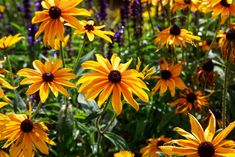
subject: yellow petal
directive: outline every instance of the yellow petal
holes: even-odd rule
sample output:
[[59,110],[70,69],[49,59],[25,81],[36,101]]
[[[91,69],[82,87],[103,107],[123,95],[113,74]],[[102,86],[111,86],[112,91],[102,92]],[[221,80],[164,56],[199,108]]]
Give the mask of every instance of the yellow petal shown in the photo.
[[40,87],[39,92],[40,98],[42,103],[44,103],[48,97],[50,90],[49,92],[49,87],[47,83],[42,83]]
[[117,115],[119,115],[122,111],[121,95],[121,90],[119,86],[118,85],[114,85],[113,89],[112,100],[112,104],[113,108]]
[[221,141],[225,139],[228,135],[234,128],[235,126],[235,122],[233,122],[229,124],[230,125],[226,127],[226,128],[216,135],[212,142],[212,143],[215,147],[219,144],[220,144]]
[[169,146],[161,146],[159,147],[165,154],[170,155],[177,155],[179,156],[192,155],[196,153],[197,153],[197,148],[185,148],[181,147]]
[[198,121],[193,115],[189,114],[189,116],[191,127],[191,131],[194,136],[200,141],[202,142],[205,141],[204,132],[203,128],[202,127]]
[[207,141],[211,142],[214,136],[216,127],[216,120],[212,112],[210,110],[211,117],[210,115],[209,123],[206,129],[204,134],[205,134],[206,141]]

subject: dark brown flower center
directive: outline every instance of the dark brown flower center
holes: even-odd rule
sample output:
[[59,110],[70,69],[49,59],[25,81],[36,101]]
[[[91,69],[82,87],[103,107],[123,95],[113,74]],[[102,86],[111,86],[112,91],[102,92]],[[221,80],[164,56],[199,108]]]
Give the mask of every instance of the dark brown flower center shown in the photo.
[[119,83],[121,81],[121,77],[122,77],[120,72],[116,70],[114,70],[110,72],[108,76],[109,81],[111,81],[113,83]]
[[61,9],[55,6],[54,6],[50,8],[49,11],[49,16],[53,19],[58,19],[61,15]]
[[231,41],[235,41],[235,29],[230,29],[226,34],[226,39]]
[[209,60],[203,64],[202,69],[207,72],[209,72],[213,71],[214,67],[214,65],[212,61],[213,60]]
[[226,1],[228,0],[221,0],[220,3],[221,5],[225,7],[229,7],[231,5]]
[[184,0],[184,3],[187,4],[191,4],[191,0]]
[[87,24],[85,27],[86,30],[89,31],[93,31],[94,30],[94,26],[90,24]]
[[48,72],[46,73],[44,73],[42,77],[43,79],[43,81],[48,82],[52,82],[54,79],[54,77],[52,73]]
[[162,146],[163,146],[165,142],[163,140],[159,140],[157,143],[157,147]]
[[161,73],[161,78],[165,80],[169,80],[167,79],[171,78],[172,75],[170,71],[166,70],[162,70]]
[[22,131],[26,133],[31,132],[33,128],[33,122],[31,120],[27,119],[23,120],[25,121],[22,121],[20,126]]
[[212,143],[210,142],[202,142],[198,147],[198,153],[200,157],[213,157],[215,153],[215,149]]
[[188,102],[193,103],[197,100],[197,96],[193,93],[189,93],[188,95],[187,93],[186,99]]
[[175,24],[171,27],[170,32],[170,34],[175,35],[179,35],[181,32],[180,28]]

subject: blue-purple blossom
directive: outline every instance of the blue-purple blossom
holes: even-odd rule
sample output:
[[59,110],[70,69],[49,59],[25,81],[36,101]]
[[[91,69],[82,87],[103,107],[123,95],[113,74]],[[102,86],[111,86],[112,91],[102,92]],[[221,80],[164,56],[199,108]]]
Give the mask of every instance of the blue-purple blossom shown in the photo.
[[104,0],[100,0],[100,12],[98,13],[98,17],[100,20],[101,21],[105,21],[107,16],[107,14],[106,10],[108,6],[108,3]]

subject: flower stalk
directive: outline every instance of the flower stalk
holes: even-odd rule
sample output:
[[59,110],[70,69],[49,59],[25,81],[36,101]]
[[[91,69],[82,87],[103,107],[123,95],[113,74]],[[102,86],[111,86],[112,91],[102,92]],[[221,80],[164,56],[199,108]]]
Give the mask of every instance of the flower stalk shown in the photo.
[[229,58],[230,54],[230,42],[228,45],[228,54],[225,61],[225,68],[224,66],[225,74],[223,86],[223,90],[222,105],[222,128],[224,129],[226,127],[227,115],[227,105],[228,101],[227,97],[228,91],[228,82],[229,74],[230,62]]
[[86,42],[86,39],[84,35],[84,39],[81,47],[78,53],[78,55],[75,61],[73,71],[74,73],[76,71],[79,64],[80,59],[83,53],[83,49]]

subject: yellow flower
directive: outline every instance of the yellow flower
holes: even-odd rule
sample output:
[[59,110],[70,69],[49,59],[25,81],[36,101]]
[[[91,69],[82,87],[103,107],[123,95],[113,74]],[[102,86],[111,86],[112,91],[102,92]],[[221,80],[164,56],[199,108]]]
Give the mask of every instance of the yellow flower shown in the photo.
[[169,66],[165,58],[162,58],[160,62],[161,73],[160,75],[162,76],[152,76],[152,78],[156,78],[159,79],[155,86],[152,90],[152,93],[154,93],[158,90],[160,89],[160,96],[162,96],[167,90],[169,88],[171,95],[171,96],[175,96],[175,88],[177,87],[182,90],[183,89],[187,88],[186,87],[184,83],[179,76],[181,74],[182,70],[182,65],[181,63],[174,65],[173,63]]
[[138,56],[138,61],[136,66],[136,70],[143,74],[144,78],[143,76],[143,80],[146,80],[151,78],[152,76],[156,71],[154,67],[149,68],[149,65],[147,65],[142,69],[144,70],[140,71],[140,67],[142,62],[141,61],[139,57]]
[[149,141],[148,145],[142,148],[141,148],[140,152],[142,155],[142,157],[160,157],[157,153],[157,152],[161,152],[160,148],[158,147],[161,146],[170,141],[172,139],[170,138],[165,138],[163,134],[162,136],[161,136],[158,138],[153,139],[153,138],[148,139],[148,143]]
[[221,131],[216,135],[215,136],[216,128],[216,121],[214,116],[212,112],[211,114],[209,122],[209,123],[204,132],[204,130],[198,121],[193,115],[189,114],[189,116],[191,127],[191,133],[190,133],[186,131],[181,128],[177,127],[174,129],[177,133],[186,138],[187,139],[179,139],[170,141],[170,143],[178,145],[176,146],[160,146],[160,148],[165,154],[169,155],[173,155],[191,157],[220,157],[224,156],[229,157],[234,157],[235,152],[234,145],[235,147],[235,142],[232,140],[225,140],[225,139],[235,126],[235,122],[230,123],[225,129]]
[[20,40],[24,37],[20,36],[20,34],[17,34],[13,36],[11,35],[3,37],[0,39],[0,49],[5,49],[12,46],[13,45],[20,41]]
[[26,92],[27,96],[33,94],[39,90],[39,92],[40,98],[42,103],[44,103],[48,97],[51,88],[51,90],[56,97],[58,96],[58,92],[62,93],[63,95],[68,96],[68,92],[67,91],[63,86],[72,87],[72,88],[76,88],[76,86],[68,81],[76,77],[76,75],[72,73],[69,73],[73,70],[69,68],[65,68],[59,69],[62,65],[62,61],[61,60],[57,60],[54,62],[50,61],[46,61],[44,65],[41,61],[37,60],[33,61],[33,66],[35,69],[26,68],[22,69],[17,72],[17,75],[26,77],[28,77],[23,79],[20,83],[21,84],[32,84]]
[[114,157],[134,157],[134,154],[133,153],[129,151],[123,151],[125,150],[121,151],[120,151],[114,154]]
[[198,6],[199,1],[198,3],[199,0],[175,0],[173,4],[172,12],[174,13],[176,10],[188,8],[193,12],[196,12],[198,8],[199,4]]
[[181,29],[175,24],[165,29],[160,32],[158,32],[156,38],[154,39],[154,43],[160,45],[161,47],[165,45],[167,45],[178,46],[178,45],[186,47],[186,46],[185,42],[189,43],[193,45],[196,45],[193,43],[193,39],[198,40],[200,40],[200,37],[196,36],[195,37],[192,33],[185,29]]
[[[233,63],[235,62],[235,27],[233,25],[235,24],[231,24],[229,29],[226,31],[220,30],[216,36],[220,38],[219,43],[219,44],[221,48],[222,57],[224,60],[228,60],[228,58],[230,62]],[[230,53],[227,52],[230,50]],[[229,56],[227,55],[230,54]]]
[[34,151],[33,149],[37,148],[41,153],[45,154],[49,154],[47,143],[51,145],[56,145],[53,141],[49,139],[47,134],[48,128],[41,122],[34,122],[25,115],[23,114],[17,114],[9,113],[6,118],[2,121],[3,125],[0,129],[1,134],[0,135],[0,140],[6,140],[6,141],[2,148],[8,148],[10,145],[10,156],[15,157],[19,156],[21,154],[25,156],[23,157],[32,157]]
[[223,24],[229,17],[231,15],[235,16],[235,5],[232,0],[212,0],[205,6],[204,4],[204,8],[205,12],[209,12],[212,11],[212,18],[214,18],[220,15],[221,17],[221,23],[219,24]]
[[[4,93],[3,89],[0,87],[0,98],[4,101],[0,101],[0,108],[4,107],[5,106],[11,101]],[[4,75],[0,74],[0,85],[1,85],[6,88],[10,89],[14,89],[16,88],[12,86],[5,80],[4,79]],[[1,69],[0,67],[0,73],[6,72],[6,71],[5,69]],[[1,61],[0,59],[0,62],[3,62],[5,61]],[[0,64],[1,66],[1,63]]]
[[43,2],[42,0],[42,5],[45,10],[41,11],[36,11],[35,16],[32,20],[33,24],[37,23],[41,23],[38,31],[35,35],[35,38],[38,38],[41,33],[44,32],[44,36],[43,39],[44,45],[46,45],[48,41],[49,45],[53,45],[54,43],[54,39],[57,38],[61,40],[62,41],[64,41],[64,22],[67,22],[72,25],[78,27],[76,28],[82,29],[82,27],[78,19],[77,19],[73,16],[76,15],[90,16],[90,12],[85,9],[79,9],[75,7],[83,1],[84,0],[44,0]]
[[3,13],[5,9],[6,8],[2,5],[0,5],[0,13]]
[[79,28],[73,33],[77,34],[81,34],[86,33],[87,37],[88,37],[89,41],[93,41],[95,36],[96,35],[106,40],[111,43],[112,43],[112,41],[109,36],[106,35],[114,36],[114,33],[110,31],[104,31],[100,30],[102,29],[106,26],[104,25],[98,26],[94,26],[94,22],[93,20],[85,21],[84,20],[80,21],[80,22],[82,26],[82,29]]
[[139,77],[144,77],[134,69],[127,70],[132,60],[131,58],[126,64],[120,64],[121,59],[115,54],[111,57],[111,62],[107,59],[103,58],[100,54],[96,54],[97,62],[93,61],[87,61],[82,64],[83,69],[88,69],[95,71],[84,75],[78,80],[77,84],[82,84],[79,89],[79,91],[85,94],[87,100],[91,100],[96,98],[99,94],[98,103],[99,108],[105,102],[112,93],[112,105],[117,115],[121,114],[122,108],[121,95],[123,95],[124,99],[133,107],[137,110],[139,110],[138,103],[133,99],[132,93],[138,96],[142,101],[147,102],[149,100],[148,96],[143,89],[149,90],[145,84]]
[[185,114],[189,112],[194,107],[195,110],[199,112],[200,111],[202,106],[207,106],[208,104],[207,96],[204,96],[201,91],[199,91],[193,92],[191,88],[187,88],[184,94],[183,92],[180,97],[176,101],[169,103],[172,106],[176,107],[176,112],[179,113],[183,113]]
[[[55,50],[60,50],[60,42],[61,40],[57,38],[54,40],[54,45],[49,45]],[[70,35],[67,35],[64,39],[64,41],[62,41],[62,48],[65,48],[66,47],[69,40]]]

